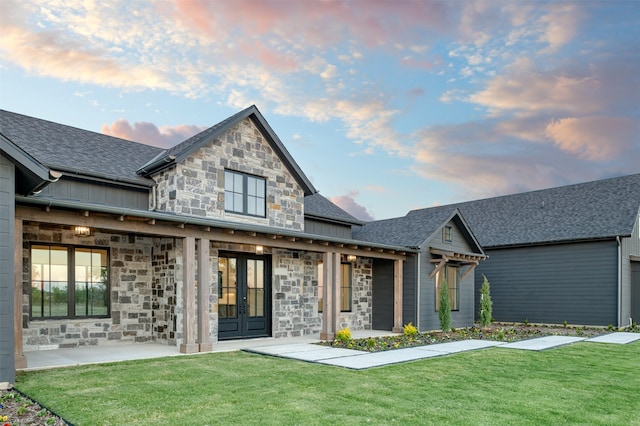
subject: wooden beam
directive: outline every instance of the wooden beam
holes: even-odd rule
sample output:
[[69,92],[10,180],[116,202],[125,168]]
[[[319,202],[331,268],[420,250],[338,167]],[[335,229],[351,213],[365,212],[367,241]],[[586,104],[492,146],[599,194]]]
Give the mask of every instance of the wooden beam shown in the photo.
[[446,257],[442,257],[444,258],[440,259],[438,265],[435,266],[434,270],[430,273],[429,278],[432,279],[433,279],[436,274],[446,265],[448,259]]
[[394,324],[392,330],[393,332],[398,333],[403,332],[403,326],[402,322],[403,316],[403,260],[396,260],[394,263]]
[[183,312],[182,321],[183,338],[180,348],[180,353],[191,353],[198,352],[199,346],[196,342],[196,307],[195,301],[196,297],[195,292],[195,237],[187,237],[183,239],[182,250],[182,266],[183,270],[181,287]]
[[212,351],[213,345],[211,341],[210,320],[210,281],[210,241],[207,239],[198,239],[198,265],[197,312],[197,339],[199,352],[207,352]]
[[463,280],[475,269],[478,264],[478,262],[476,262],[471,264],[470,264],[468,268],[463,274],[461,277],[461,281],[465,281]]

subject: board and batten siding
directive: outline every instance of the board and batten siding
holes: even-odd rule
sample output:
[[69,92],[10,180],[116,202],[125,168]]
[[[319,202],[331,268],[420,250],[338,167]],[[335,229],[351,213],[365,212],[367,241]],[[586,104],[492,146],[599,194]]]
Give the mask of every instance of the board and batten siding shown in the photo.
[[351,226],[341,225],[323,222],[316,220],[305,218],[304,223],[305,229],[303,230],[307,233],[315,234],[329,237],[342,238],[348,239],[352,238],[352,231]]
[[634,280],[638,280],[637,272],[634,272],[634,266],[636,271],[639,262],[631,262],[630,256],[640,256],[640,215],[636,215],[634,226],[630,237],[621,238],[621,263],[620,267],[621,279],[621,303],[620,322],[619,326],[628,326],[630,321],[640,323],[640,306],[638,306],[638,296],[636,296],[640,289],[634,288]]
[[[568,324],[605,326],[617,323],[618,268],[618,247],[615,239],[595,242],[587,242],[540,246],[486,250],[489,257],[476,268],[475,278],[476,300],[479,300],[479,292],[483,279],[482,274],[486,275],[490,282],[491,296],[493,303],[493,316],[496,321],[513,322],[529,321],[538,323],[561,324],[566,320]],[[477,302],[474,310],[477,314],[478,308]]]
[[150,205],[150,193],[149,189],[132,187],[126,190],[122,188],[106,184],[83,182],[76,180],[62,178],[56,182],[47,186],[40,192],[39,197],[50,197],[61,200],[78,201],[96,204],[103,204],[112,207],[121,207],[142,210],[147,210]]
[[14,257],[13,253],[15,212],[15,165],[0,153],[0,382],[15,383],[14,342]]
[[[435,278],[428,278],[435,266],[431,261],[430,248],[461,253],[474,253],[474,251],[461,231],[453,220],[446,225],[452,227],[452,238],[450,242],[443,240],[442,229],[434,234],[430,241],[425,244],[420,256],[420,277],[419,281],[420,289],[420,306],[419,313],[420,319],[419,324],[421,332],[440,329],[440,323],[436,303],[437,296],[436,291]],[[469,274],[464,281],[459,280],[469,266],[462,266],[458,268],[459,304],[459,310],[451,312],[451,325],[458,328],[472,326],[474,321],[474,279],[473,274]]]

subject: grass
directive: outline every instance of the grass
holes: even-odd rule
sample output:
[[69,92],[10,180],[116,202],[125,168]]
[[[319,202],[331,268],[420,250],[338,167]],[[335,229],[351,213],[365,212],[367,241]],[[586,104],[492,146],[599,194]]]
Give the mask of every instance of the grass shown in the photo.
[[495,348],[359,371],[237,352],[166,358],[20,373],[15,387],[76,425],[183,425],[248,424],[274,425],[299,424],[472,424],[476,425],[517,424],[521,425],[558,424],[627,425],[640,424],[640,376],[637,372],[640,343],[624,345],[578,343],[544,352],[533,352]]

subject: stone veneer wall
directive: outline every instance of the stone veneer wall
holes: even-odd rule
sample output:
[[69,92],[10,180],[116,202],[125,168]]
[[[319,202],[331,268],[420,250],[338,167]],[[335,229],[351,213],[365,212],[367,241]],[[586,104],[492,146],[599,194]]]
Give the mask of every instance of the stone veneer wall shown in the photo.
[[317,264],[323,257],[319,254],[295,251],[279,250],[273,250],[273,277],[272,290],[273,298],[272,326],[274,337],[297,337],[305,335],[320,333],[322,321],[321,315],[318,311],[318,289]]
[[[111,342],[145,342],[153,340],[152,327],[152,281],[151,268],[152,238],[144,237],[96,232],[89,237],[76,237],[71,229],[53,225],[25,222],[23,228],[23,347],[25,351],[101,344]],[[29,315],[30,275],[30,247],[31,243],[54,243],[102,248],[109,248],[110,260],[111,318],[78,319],[63,319],[30,321]]]
[[[304,227],[304,192],[254,124],[252,120],[248,118],[215,140],[202,146],[198,151],[175,166],[161,172],[153,177],[157,184],[157,210],[186,215],[220,219],[237,222],[257,224],[302,231]],[[241,172],[266,178],[266,219],[225,212],[224,203],[224,173],[225,169]]]
[[156,238],[153,243],[152,250],[152,265],[153,269],[152,292],[153,334],[156,341],[175,345],[176,333],[176,320],[175,316],[176,296],[175,270],[176,262],[176,240],[172,238]]
[[367,258],[358,257],[352,268],[352,312],[341,312],[339,316],[338,330],[342,328],[348,327],[352,330],[370,330],[372,327],[372,263],[371,259]]

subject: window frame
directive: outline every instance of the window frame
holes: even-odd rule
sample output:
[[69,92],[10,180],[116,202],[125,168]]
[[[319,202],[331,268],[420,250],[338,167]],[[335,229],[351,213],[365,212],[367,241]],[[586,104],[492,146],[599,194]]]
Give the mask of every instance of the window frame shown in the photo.
[[[351,262],[341,262],[340,281],[340,312],[352,312],[353,288],[353,270]],[[344,280],[345,276],[348,277],[348,282],[345,286]],[[345,291],[348,295],[345,299]],[[346,272],[344,271],[346,266]],[[346,305],[344,304],[346,299]]]
[[443,242],[452,242],[453,232],[452,226],[448,225],[447,225],[443,227],[443,232],[442,236]]
[[[225,212],[243,215],[253,217],[266,218],[267,183],[267,179],[263,177],[228,169],[224,169],[224,205]],[[251,179],[262,183],[262,196],[250,194],[249,185]],[[229,177],[233,177],[234,183],[236,176],[242,177],[242,187],[241,192],[236,191],[235,185],[228,189],[228,181]],[[256,208],[261,201],[262,214],[254,214],[249,212],[249,201],[256,202]],[[235,208],[235,196],[241,196],[242,202],[242,209]],[[229,201],[229,197],[234,197],[233,201]]]
[[[460,269],[458,264],[447,264],[436,274],[435,287],[435,311],[439,311],[439,284],[442,278],[442,273],[444,273],[444,278],[446,279],[449,292],[449,299],[450,307],[452,312],[460,311]],[[455,271],[455,283],[452,285],[449,275],[450,270]],[[455,307],[453,302],[455,300]],[[455,293],[455,298],[453,296]]]
[[[34,242],[29,245],[29,282],[30,286],[29,297],[29,317],[30,321],[42,321],[64,319],[74,319],[79,320],[84,319],[111,318],[111,286],[110,247],[103,247],[63,244],[43,242]],[[33,251],[34,247],[47,247],[49,251],[53,248],[64,249],[66,253],[66,268],[67,314],[62,316],[45,315],[39,316],[34,316],[33,293]],[[106,256],[105,266],[106,270],[105,290],[106,314],[102,315],[78,315],[76,311],[76,250],[81,250],[100,251],[104,251]]]

